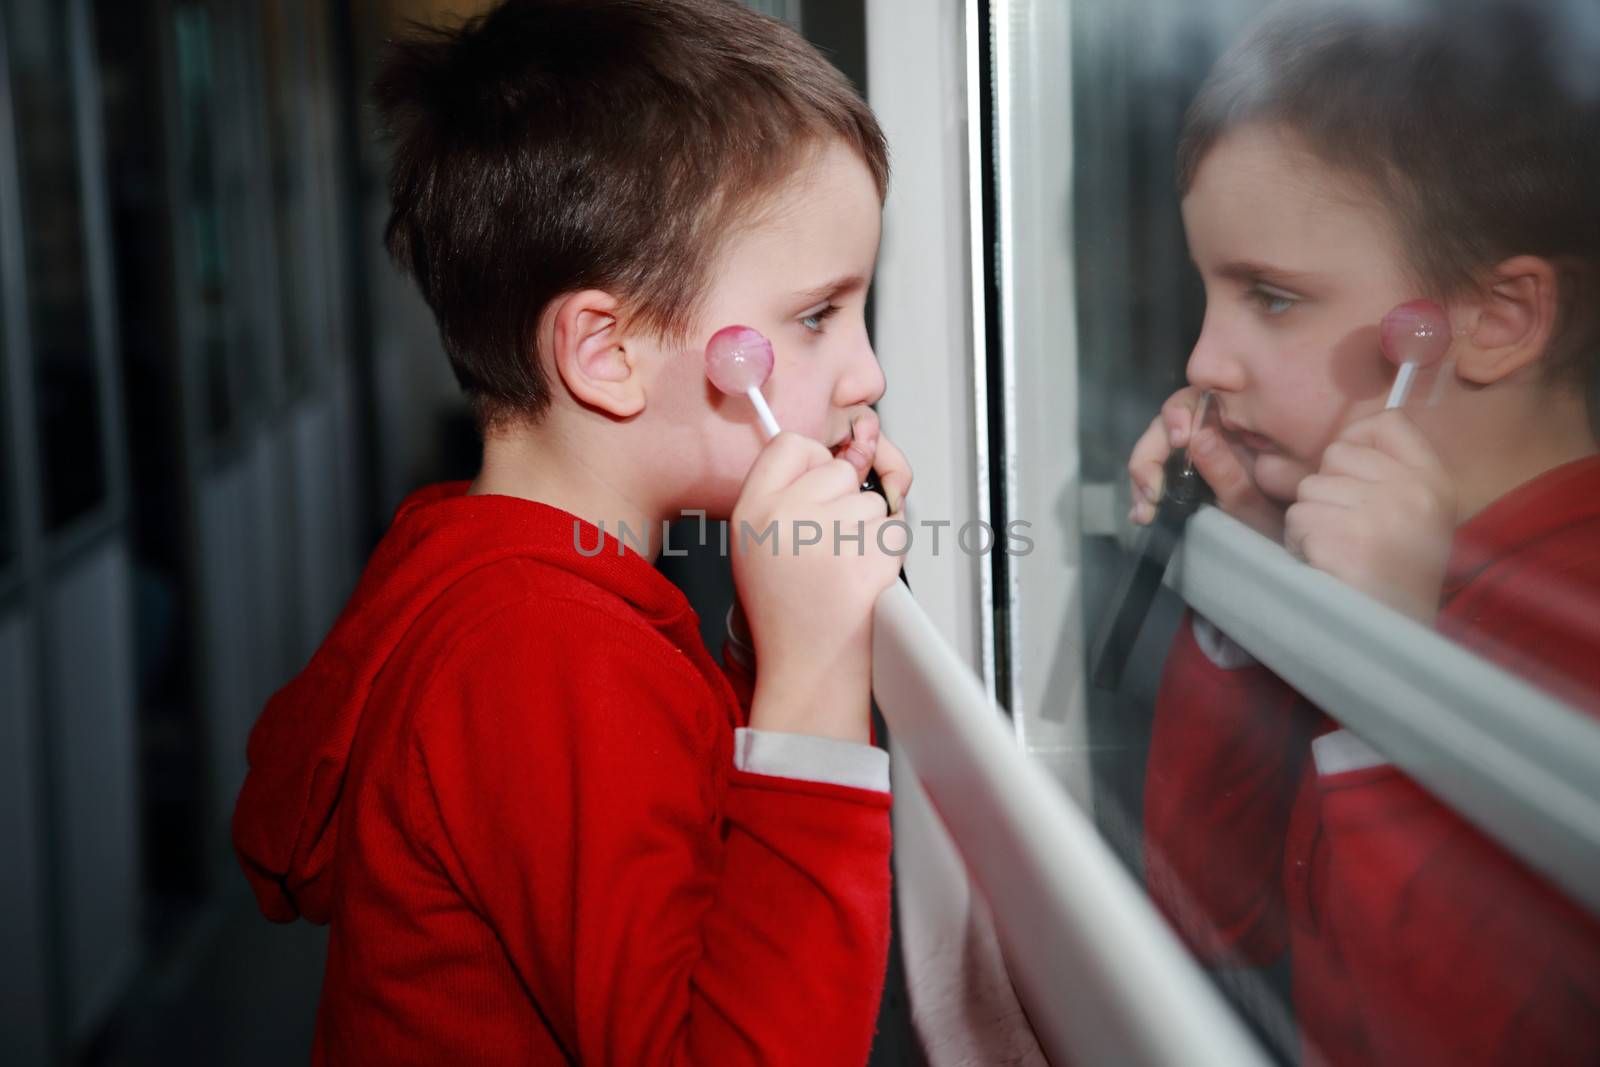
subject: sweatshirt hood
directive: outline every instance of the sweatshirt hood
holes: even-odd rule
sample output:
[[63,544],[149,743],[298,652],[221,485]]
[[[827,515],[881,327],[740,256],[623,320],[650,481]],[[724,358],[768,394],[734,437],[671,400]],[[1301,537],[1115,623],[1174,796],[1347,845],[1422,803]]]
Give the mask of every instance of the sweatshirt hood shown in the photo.
[[531,558],[567,569],[624,599],[660,630],[697,629],[694,614],[680,591],[641,556],[570,513],[540,503],[507,496],[468,496],[465,481],[426,487],[405,500],[369,562],[354,593],[307,667],[272,697],[251,732],[248,744],[248,772],[234,811],[232,829],[234,848],[264,916],[283,923],[301,917],[323,924],[331,917],[331,867],[336,850],[339,806],[352,747],[375,681],[416,619],[451,586],[475,570],[510,557]]

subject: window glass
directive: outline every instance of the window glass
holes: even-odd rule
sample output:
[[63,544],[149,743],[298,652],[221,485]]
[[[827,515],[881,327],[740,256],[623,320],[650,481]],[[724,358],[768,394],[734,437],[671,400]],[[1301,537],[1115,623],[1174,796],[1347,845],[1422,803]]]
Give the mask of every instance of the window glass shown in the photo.
[[[1047,205],[1013,196],[1007,264],[1042,262],[1053,242],[1070,249],[1076,328],[1076,436],[1051,455],[1017,455],[1016,464],[1057,464],[1076,445],[1081,498],[1008,501],[1011,515],[1077,521],[1082,568],[1063,567],[1060,584],[1023,583],[1016,598],[1080,597],[1083,627],[1060,641],[1089,677],[1144,524],[1127,464],[1142,437],[1170,451],[1157,413],[1186,386],[1211,393],[1195,462],[1224,494],[1219,506],[1279,545],[1261,548],[1354,588],[1384,628],[1408,616],[1558,699],[1511,726],[1600,753],[1600,473],[1591,406],[1600,324],[1592,294],[1600,271],[1600,212],[1589,192],[1600,153],[1600,23],[1591,4],[1358,0],[1275,6],[1242,0],[1081,0],[1071,6],[1071,102],[1030,99],[1027,78],[996,66],[997,97],[1071,124],[1071,242],[1061,242]],[[1317,706],[1165,589],[1157,593],[1113,685],[1087,685],[1087,749],[1094,817],[1179,935],[1282,1062],[1600,1061],[1600,916],[1570,875],[1587,857],[1562,854],[1535,870],[1526,844],[1463,813],[1329,710]],[[1328,610],[1309,599],[1291,625],[1316,633]],[[1463,758],[1449,727],[1432,738],[1440,762]],[[1037,272],[1002,279],[1023,306]],[[1023,166],[1046,156],[1023,144],[999,168]],[[1013,14],[1001,32],[1025,34],[1042,22]],[[1530,784],[1507,775],[1496,786],[1515,796]],[[1349,673],[1350,664],[1315,662],[1317,673]],[[1229,594],[1243,603],[1260,592],[1243,583]],[[1018,419],[1042,417],[1025,395]]]
[[[9,573],[15,556],[17,540],[14,509],[15,475],[12,458],[9,417],[11,413],[4,404],[0,404],[0,577]],[[0,336],[0,381],[9,382],[8,352],[5,347],[4,338]],[[0,243],[7,239],[4,229],[0,227]]]
[[104,505],[108,487],[102,424],[99,370],[96,360],[88,282],[79,156],[65,5],[25,0],[9,0],[0,6],[9,51],[21,186],[28,309],[40,455],[41,496],[46,530],[56,530]]
[[347,358],[347,259],[351,253],[348,247],[343,169],[347,161],[341,137],[340,115],[347,104],[342,100],[335,56],[335,33],[329,10],[319,4],[302,10],[309,156],[308,193],[311,232],[318,237],[316,286],[307,303],[313,308],[311,340],[318,349],[308,354],[308,359],[324,358],[336,366]]
[[307,244],[307,201],[303,95],[305,85],[300,53],[305,41],[295,28],[300,19],[299,5],[286,0],[264,0],[257,7],[265,82],[264,90],[269,148],[274,233],[277,247],[278,285],[283,342],[283,370],[287,387],[293,392],[304,385],[314,341],[309,329],[305,289],[310,263]]
[[229,236],[223,189],[217,165],[218,96],[214,26],[208,5],[188,1],[174,6],[182,196],[177,208],[185,217],[179,231],[187,241],[188,285],[192,287],[191,314],[187,325],[194,347],[202,429],[211,444],[222,444],[235,433],[242,413],[242,381],[230,344],[230,288],[234,281],[226,251]]

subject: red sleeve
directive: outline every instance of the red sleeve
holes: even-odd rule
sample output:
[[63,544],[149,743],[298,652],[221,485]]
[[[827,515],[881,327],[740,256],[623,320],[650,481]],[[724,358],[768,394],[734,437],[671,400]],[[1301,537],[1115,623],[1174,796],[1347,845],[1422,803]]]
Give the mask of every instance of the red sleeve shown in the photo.
[[1496,1064],[1600,1062],[1600,923],[1546,884],[1392,766],[1385,766],[1320,778],[1325,840],[1329,853],[1328,925],[1338,941],[1378,1062]]
[[740,722],[747,725],[749,721],[755,682],[754,666],[744,661],[751,653],[738,651],[733,646],[733,642],[730,637],[724,641],[721,664],[723,672],[729,683],[741,710]]
[[587,604],[543,602],[489,621],[449,657],[416,738],[422,767],[412,820],[419,838],[495,931],[556,1039],[585,1065],[861,1064],[867,1059],[886,966],[889,910],[889,795],[734,772],[727,718],[694,668],[652,631]]
[[1228,671],[1213,664],[1195,641],[1191,615],[1186,615],[1167,661],[1157,699],[1145,786],[1144,816],[1147,883],[1152,897],[1197,955],[1206,963],[1268,963],[1284,951],[1288,935],[1282,888],[1283,850],[1295,789],[1304,764],[1306,716],[1297,713],[1298,695],[1285,683],[1259,664]]
[[[1387,766],[1319,778],[1323,824],[1333,892],[1328,907],[1354,987],[1359,990],[1377,1058],[1383,1062],[1483,1064],[1600,1063],[1600,922],[1399,771]],[[1482,656],[1593,713],[1600,709],[1600,575],[1591,541],[1576,539],[1504,562],[1492,576],[1470,586],[1441,622],[1441,629]]]

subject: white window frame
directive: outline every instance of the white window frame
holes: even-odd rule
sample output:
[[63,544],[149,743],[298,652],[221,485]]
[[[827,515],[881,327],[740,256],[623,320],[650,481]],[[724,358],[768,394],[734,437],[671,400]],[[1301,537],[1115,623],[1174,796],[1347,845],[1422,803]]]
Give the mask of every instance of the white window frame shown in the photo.
[[[1254,1066],[1268,1061],[1079,807],[1024,746],[1040,736],[1025,717],[1007,719],[997,708],[993,591],[986,558],[951,551],[951,533],[969,521],[988,520],[983,273],[977,0],[868,0],[869,97],[890,141],[895,167],[875,288],[875,341],[891,387],[880,406],[886,427],[918,467],[906,516],[918,533],[906,562],[915,597],[897,585],[880,602],[875,637],[874,688],[896,744],[897,776],[911,773],[990,906],[1011,979],[1045,1053],[1055,1062]],[[1070,243],[1064,234],[1060,259],[1029,286],[1011,288],[1013,339],[1071,321],[1071,309],[1048,304],[1070,285]],[[1022,581],[1071,579],[1078,524],[1071,511],[1037,545]],[[1016,210],[1065,191],[1060,144],[1048,162],[1056,178],[1003,201]],[[1066,86],[1067,73],[1036,64],[1028,78],[1012,81],[1030,93]],[[903,842],[941,827],[906,827],[908,791],[897,786],[897,839]],[[962,901],[964,889],[902,882],[900,893]],[[1050,484],[1075,498],[1076,461],[1069,456]],[[1067,403],[1076,404],[1070,372],[1040,362],[1043,373],[1067,376],[1052,387],[1036,381],[1029,388],[1065,387]],[[1013,498],[1038,484],[1008,461]],[[937,556],[921,522],[950,522]],[[1043,56],[1046,40],[1022,32],[1007,38]],[[1003,268],[1012,279],[1041,266],[1013,262]],[[1045,619],[1036,632],[1052,641],[1063,630]],[[1046,33],[1065,34],[1065,19],[1047,17]],[[1060,620],[1077,611],[1076,598],[1063,598]],[[931,869],[901,854],[899,869]],[[1010,26],[1004,5],[996,5],[997,25]],[[920,976],[910,974],[915,1014]],[[1052,63],[1070,53],[1052,44]],[[1017,126],[1007,137],[1032,135]]]
[[[916,542],[907,561],[916,599],[897,586],[879,603],[874,688],[897,745],[897,774],[911,773],[991,909],[1012,979],[1047,1055],[1060,1062],[1261,1064],[1266,1056],[1172,933],[1073,797],[1087,797],[1082,659],[1061,668],[1061,648],[1081,657],[1079,538],[1082,527],[1104,523],[1082,513],[1077,444],[1070,180],[1070,8],[1041,0],[995,0],[992,6],[999,157],[1000,276],[1005,395],[1002,469],[1009,501],[1045,502],[1049,520],[1032,513],[1035,553],[1015,558],[1007,588],[994,590],[985,561]],[[1476,656],[1293,559],[1213,508],[1194,519],[1172,579],[1179,593],[1261,660],[1453,806],[1591,907],[1600,909],[1600,726]],[[876,288],[878,352],[892,387],[881,407],[887,427],[919,467],[907,517],[962,522],[988,518],[989,441],[984,348],[976,0],[868,0],[871,101],[888,134],[896,165]],[[996,693],[994,596],[1006,597],[1011,687]],[[1023,226],[1061,235],[1053,242],[1013,240]],[[997,695],[1016,709],[1009,720],[995,707]]]

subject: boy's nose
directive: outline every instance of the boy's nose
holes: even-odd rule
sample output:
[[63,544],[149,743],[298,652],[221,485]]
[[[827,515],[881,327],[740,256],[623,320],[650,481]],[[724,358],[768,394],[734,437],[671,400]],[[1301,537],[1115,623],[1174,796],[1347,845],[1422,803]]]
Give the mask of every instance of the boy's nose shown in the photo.
[[1202,391],[1240,392],[1247,382],[1244,364],[1219,332],[1209,324],[1204,326],[1187,363],[1186,376],[1189,384]]
[[847,365],[837,384],[835,400],[839,407],[876,403],[883,396],[886,386],[886,380],[871,345],[863,338],[862,343],[852,352]]

